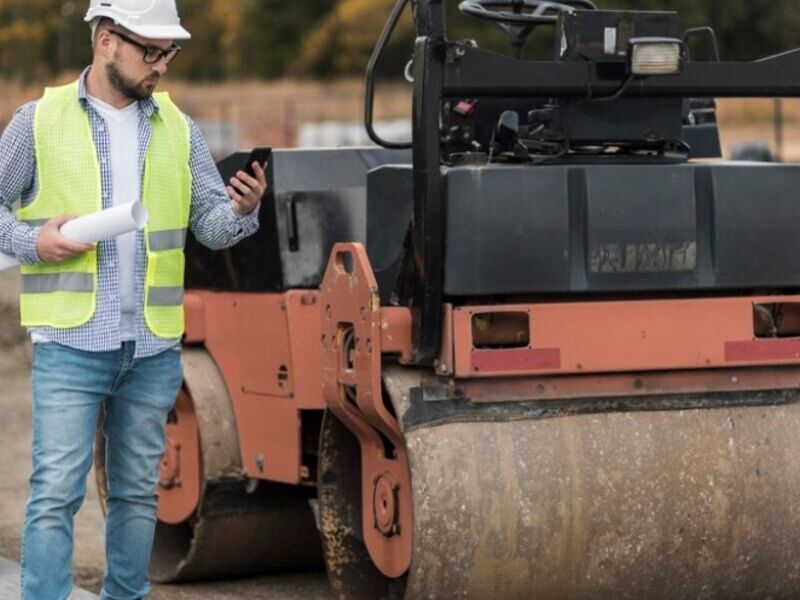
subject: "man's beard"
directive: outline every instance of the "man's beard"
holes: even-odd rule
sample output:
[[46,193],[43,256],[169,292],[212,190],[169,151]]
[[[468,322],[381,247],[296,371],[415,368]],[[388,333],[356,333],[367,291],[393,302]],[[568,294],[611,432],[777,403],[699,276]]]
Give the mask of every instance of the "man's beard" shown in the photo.
[[124,96],[131,100],[138,101],[145,100],[151,97],[159,78],[157,74],[147,78],[138,83],[132,81],[123,75],[117,66],[116,60],[107,64],[106,68],[109,80],[112,86]]

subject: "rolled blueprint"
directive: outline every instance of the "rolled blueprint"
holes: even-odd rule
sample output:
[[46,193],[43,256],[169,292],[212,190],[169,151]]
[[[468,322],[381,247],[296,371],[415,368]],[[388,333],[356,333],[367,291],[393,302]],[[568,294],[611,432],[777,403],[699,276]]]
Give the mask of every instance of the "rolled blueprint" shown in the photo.
[[142,203],[137,201],[113,207],[102,211],[89,214],[72,220],[66,223],[61,227],[60,232],[63,236],[72,240],[85,243],[93,243],[137,230],[142,228],[147,221],[148,215],[146,210]]
[[[146,224],[148,217],[147,211],[140,201],[120,205],[74,219],[66,223],[61,227],[60,232],[63,236],[75,241],[86,243],[93,243],[108,239],[140,229]],[[6,255],[0,254],[0,271],[19,265],[18,261]]]

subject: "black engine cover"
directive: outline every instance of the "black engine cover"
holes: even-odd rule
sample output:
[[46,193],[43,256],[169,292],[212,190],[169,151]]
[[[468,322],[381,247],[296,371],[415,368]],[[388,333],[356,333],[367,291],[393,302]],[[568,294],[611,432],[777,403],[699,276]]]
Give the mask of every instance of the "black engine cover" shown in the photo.
[[[692,164],[663,165],[588,165],[459,167],[445,170],[444,292],[451,296],[484,296],[514,294],[570,294],[800,288],[800,200],[792,191],[800,189],[800,166],[746,163]],[[379,210],[382,203],[409,203],[410,168],[386,166],[371,174],[368,213]],[[389,236],[385,228],[407,228],[407,223],[386,223],[369,217],[368,242],[377,237],[396,240],[393,252],[401,253],[400,236]],[[381,248],[379,265],[391,264],[388,248]]]

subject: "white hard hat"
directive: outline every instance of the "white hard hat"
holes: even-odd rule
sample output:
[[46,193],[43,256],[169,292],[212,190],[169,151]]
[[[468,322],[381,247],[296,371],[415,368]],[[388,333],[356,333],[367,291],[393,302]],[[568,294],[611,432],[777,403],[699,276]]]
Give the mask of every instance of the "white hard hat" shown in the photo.
[[180,25],[180,21],[175,0],[92,0],[84,21],[89,22],[100,17],[106,17],[113,20],[119,25],[140,36],[152,39],[177,40],[191,38],[191,34]]

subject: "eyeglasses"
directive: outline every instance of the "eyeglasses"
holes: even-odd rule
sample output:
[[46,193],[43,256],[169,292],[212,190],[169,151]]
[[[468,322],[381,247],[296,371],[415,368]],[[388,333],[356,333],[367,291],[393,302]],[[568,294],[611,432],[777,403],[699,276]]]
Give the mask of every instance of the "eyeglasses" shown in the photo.
[[169,64],[178,54],[181,50],[180,46],[173,44],[170,48],[164,49],[158,47],[145,45],[116,30],[108,29],[109,32],[117,36],[124,41],[142,50],[144,62],[148,64],[155,64],[164,59],[165,64]]

